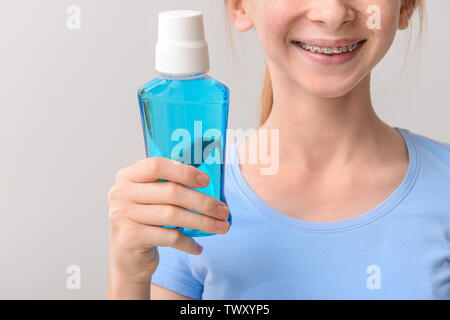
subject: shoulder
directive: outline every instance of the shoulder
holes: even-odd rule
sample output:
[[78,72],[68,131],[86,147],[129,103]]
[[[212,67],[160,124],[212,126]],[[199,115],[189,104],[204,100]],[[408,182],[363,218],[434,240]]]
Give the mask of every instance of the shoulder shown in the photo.
[[418,172],[418,176],[415,189],[416,196],[420,196],[420,202],[413,202],[416,208],[422,208],[428,215],[434,217],[439,223],[444,223],[448,231],[450,227],[450,200],[449,196],[450,192],[450,144],[449,142],[433,138],[414,132],[408,131],[409,135],[412,139],[416,148],[419,161]]
[[407,130],[410,135],[413,139],[424,161],[430,161],[435,164],[439,164],[443,168],[447,168],[448,171],[450,171],[450,142],[440,140],[433,138],[414,132]]
[[405,130],[412,141],[413,149],[412,157],[413,156],[417,159],[413,162],[415,166],[412,170],[418,173],[418,184],[422,187],[421,190],[426,193],[431,192],[436,196],[441,198],[439,201],[443,199],[449,199],[446,203],[450,204],[450,200],[448,197],[448,193],[450,190],[450,143],[423,135],[409,130]]

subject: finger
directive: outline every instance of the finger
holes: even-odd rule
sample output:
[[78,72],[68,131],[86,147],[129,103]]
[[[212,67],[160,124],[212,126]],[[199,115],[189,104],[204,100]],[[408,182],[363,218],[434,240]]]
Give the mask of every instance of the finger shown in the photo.
[[216,219],[203,214],[200,214],[186,210],[181,207],[173,205],[152,205],[132,204],[128,211],[129,213],[127,216],[134,221],[142,224],[160,226],[160,225],[181,227],[185,228],[194,229],[216,234],[223,234],[227,233],[230,227],[229,223],[226,220]]
[[163,157],[153,157],[142,159],[130,166],[120,170],[117,176],[117,180],[127,180],[133,182],[139,183],[154,182],[162,179],[175,182],[197,188],[206,187],[210,181],[209,176],[201,170],[189,165]]
[[167,247],[172,247],[190,254],[197,254],[197,255],[201,253],[201,246],[196,243],[193,239],[180,232],[179,230],[161,227],[142,225],[143,224],[136,226],[136,230],[138,237],[138,242],[141,247],[148,248],[156,246]]
[[221,201],[211,196],[177,183],[171,182],[160,182],[156,183],[132,183],[126,191],[129,192],[128,197],[134,202],[140,204],[170,204],[179,206],[191,210],[203,213],[209,216],[219,219],[226,219],[229,214],[229,208]]

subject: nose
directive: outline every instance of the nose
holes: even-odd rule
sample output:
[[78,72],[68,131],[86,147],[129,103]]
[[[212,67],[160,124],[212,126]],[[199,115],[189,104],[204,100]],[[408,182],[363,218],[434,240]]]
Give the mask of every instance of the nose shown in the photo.
[[311,2],[310,10],[309,10],[307,15],[308,19],[316,23],[322,24],[324,26],[328,29],[335,30],[339,29],[344,24],[354,20],[357,14],[350,4],[355,2],[352,0],[319,0]]

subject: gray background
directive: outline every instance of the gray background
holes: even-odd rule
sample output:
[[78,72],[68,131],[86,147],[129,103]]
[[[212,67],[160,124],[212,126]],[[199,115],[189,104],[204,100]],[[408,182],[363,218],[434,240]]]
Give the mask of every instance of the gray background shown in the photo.
[[[157,12],[172,9],[199,9],[205,13],[206,34],[210,45],[211,75],[228,85],[231,91],[230,128],[249,128],[257,125],[258,102],[264,67],[264,56],[254,31],[234,35],[237,51],[237,58],[232,52],[227,41],[222,0],[70,0],[1,0],[0,5],[0,192],[1,196],[0,207],[0,298],[79,299],[102,299],[106,297],[108,272],[108,211],[107,192],[113,182],[117,170],[145,156],[136,92],[139,87],[154,77],[153,65]],[[450,142],[448,88],[448,75],[450,71],[447,36],[450,29],[450,0],[428,0],[428,24],[422,48],[414,49],[415,32],[405,68],[401,74],[408,41],[408,31],[399,32],[391,51],[373,73],[373,100],[377,113],[392,126],[400,126],[438,140]],[[66,286],[66,268],[70,265],[79,265],[81,269],[82,290],[69,290]],[[70,30],[66,28],[67,8],[71,3],[81,7],[81,30]]]

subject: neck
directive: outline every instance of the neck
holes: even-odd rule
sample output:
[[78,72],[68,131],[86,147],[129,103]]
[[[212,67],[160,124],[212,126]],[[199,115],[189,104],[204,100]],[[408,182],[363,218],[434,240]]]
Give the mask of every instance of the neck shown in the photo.
[[[362,161],[379,155],[393,146],[392,142],[398,143],[399,133],[382,121],[376,114],[373,108],[370,96],[370,74],[345,96],[334,98],[324,98],[311,95],[292,83],[285,77],[271,72],[274,95],[274,102],[272,110],[267,120],[259,129],[279,129],[279,157],[280,164],[294,164],[309,168],[321,168],[333,165],[340,167],[355,161]],[[383,147],[387,141],[391,141],[390,147]]]

